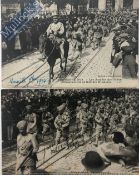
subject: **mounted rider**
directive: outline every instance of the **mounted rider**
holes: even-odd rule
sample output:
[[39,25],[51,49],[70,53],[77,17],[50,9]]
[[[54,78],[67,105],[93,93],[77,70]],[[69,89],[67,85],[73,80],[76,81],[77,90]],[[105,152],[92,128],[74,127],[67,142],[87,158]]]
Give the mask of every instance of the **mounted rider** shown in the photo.
[[63,23],[59,21],[59,19],[57,15],[54,15],[53,17],[53,21],[48,27],[46,33],[47,31],[47,37],[55,42],[58,48],[60,48],[61,56],[61,58],[64,62],[64,40],[63,36],[65,31]]

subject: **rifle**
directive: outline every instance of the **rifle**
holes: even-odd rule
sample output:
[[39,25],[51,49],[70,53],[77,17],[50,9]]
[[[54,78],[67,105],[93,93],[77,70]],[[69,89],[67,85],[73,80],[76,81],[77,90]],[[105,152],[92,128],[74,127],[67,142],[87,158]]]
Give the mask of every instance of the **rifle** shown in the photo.
[[31,149],[29,153],[27,155],[23,160],[19,166],[18,166],[17,170],[18,172],[20,168],[21,170],[21,168],[26,161],[28,157],[32,154],[33,149]]

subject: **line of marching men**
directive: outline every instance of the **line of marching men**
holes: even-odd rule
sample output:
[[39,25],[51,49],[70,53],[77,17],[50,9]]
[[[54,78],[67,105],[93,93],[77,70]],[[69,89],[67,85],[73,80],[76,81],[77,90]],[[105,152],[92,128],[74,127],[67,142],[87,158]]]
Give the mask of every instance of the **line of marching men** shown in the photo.
[[[138,36],[137,32],[138,30],[137,19],[137,15],[132,12],[133,11],[128,11],[124,10],[116,12],[108,10],[104,11],[97,11],[96,13],[82,16],[75,16],[77,17],[72,16],[66,17],[64,20],[63,18],[57,15],[53,16],[53,21],[48,27],[46,31],[48,38],[50,33],[55,34],[58,38],[62,38],[63,42],[65,40],[69,42],[71,44],[72,48],[72,55],[70,59],[74,60],[81,57],[83,49],[87,49],[85,48],[89,46],[94,50],[101,47],[101,45],[103,38],[109,36],[110,33],[114,31],[115,35],[113,39],[113,46],[111,63],[116,67],[117,67],[119,63],[119,59],[117,57],[117,53],[119,53],[118,56],[121,54],[123,58],[125,55],[130,55],[125,57],[131,57],[131,53],[133,58],[137,54],[138,42]],[[133,74],[133,69],[132,67],[131,75],[129,76],[130,72],[129,74],[127,70],[128,65],[126,64],[127,65],[122,67],[124,67],[123,72],[123,77],[126,77],[125,75],[128,74],[127,77],[133,77],[134,78],[138,76],[136,75],[135,77],[135,70]],[[40,37],[40,52],[42,47],[41,46],[42,44],[41,40],[43,39],[43,33]],[[129,61],[124,61],[125,60],[132,60],[130,59],[123,59],[123,63]],[[63,52],[62,49],[61,47],[61,52]],[[136,68],[137,70],[137,66],[136,64]]]
[[[138,97],[134,94],[129,95],[111,99],[108,97],[103,96],[99,99],[96,97],[92,97],[90,102],[89,100],[87,103],[86,99],[77,100],[75,114],[73,118],[68,107],[68,103],[67,102],[57,107],[58,114],[55,118],[50,112],[45,110],[42,115],[42,125],[43,127],[42,134],[44,137],[51,128],[54,133],[53,124],[56,129],[55,144],[57,150],[57,145],[63,141],[65,141],[68,149],[68,145],[69,137],[70,132],[69,131],[70,127],[75,126],[75,130],[77,136],[83,138],[87,135],[91,138],[95,132],[95,145],[99,146],[100,142],[109,142],[109,136],[115,132],[122,133],[124,136],[127,144],[134,148],[137,152],[139,151],[137,146],[139,143],[139,124]],[[26,113],[23,121],[18,122],[17,127],[19,130],[19,134],[17,138],[17,164],[16,168],[17,174],[23,174],[33,172],[36,168],[37,157],[36,155],[39,148],[38,138],[37,140],[38,131],[36,123],[37,121],[37,114],[33,110],[32,106],[28,105],[26,108]],[[123,156],[127,157],[132,160],[132,157],[128,154]]]

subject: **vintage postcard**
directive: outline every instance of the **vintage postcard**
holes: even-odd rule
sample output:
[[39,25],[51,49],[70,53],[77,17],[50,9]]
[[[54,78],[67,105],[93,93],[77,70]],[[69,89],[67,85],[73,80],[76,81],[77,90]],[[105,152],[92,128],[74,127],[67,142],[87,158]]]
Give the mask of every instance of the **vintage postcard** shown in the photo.
[[1,3],[2,28],[1,32],[2,36],[2,84],[3,88],[63,88],[91,87],[95,88],[104,87],[117,87],[134,88],[139,87],[138,76],[139,78],[138,68],[139,58],[137,57],[138,53],[138,16],[139,0],[52,0],[31,0],[25,1],[11,0],[2,0]]
[[92,90],[88,89],[84,90],[47,90],[41,90],[3,90],[1,95],[2,101],[2,169],[3,175],[45,175],[49,174],[54,175],[89,175],[93,174],[110,175],[139,175],[139,90],[121,89],[96,89]]

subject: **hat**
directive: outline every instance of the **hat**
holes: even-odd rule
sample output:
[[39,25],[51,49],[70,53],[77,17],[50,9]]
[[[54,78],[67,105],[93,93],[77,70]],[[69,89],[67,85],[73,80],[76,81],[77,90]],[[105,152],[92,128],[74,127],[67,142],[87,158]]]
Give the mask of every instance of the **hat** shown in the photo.
[[93,107],[90,107],[89,110],[90,112],[94,112],[95,111]]
[[47,111],[46,116],[50,117],[52,115],[50,114],[52,113],[48,112]]
[[113,31],[119,31],[121,28],[121,26],[116,26],[118,27],[113,28]]
[[26,108],[27,109],[32,109],[32,106],[31,105],[27,105]]
[[84,103],[81,104],[81,105],[83,109],[87,109],[88,105]]
[[76,28],[79,26],[76,24],[75,23],[73,27]]
[[57,15],[53,15],[52,18],[59,18],[59,16]]
[[100,109],[104,109],[104,105],[102,103],[100,106]]
[[129,37],[130,36],[126,33],[122,33],[122,34],[118,36],[121,38],[123,38],[128,39]]
[[24,120],[20,121],[17,123],[17,128],[20,129],[25,129],[27,125],[27,122]]
[[131,114],[131,116],[135,116],[139,114],[135,111],[134,110]]
[[81,101],[77,101],[77,104],[81,104],[82,102]]
[[[119,118],[118,117],[117,113],[116,115],[115,113],[112,117],[115,119]],[[116,111],[115,110],[115,112],[116,112]]]
[[63,103],[63,104],[57,107],[57,110],[60,112],[64,110],[66,106],[66,103]]
[[101,157],[97,152],[93,151],[90,151],[86,153],[85,158],[82,159],[82,164],[86,167],[90,169],[102,169],[100,168],[104,167],[104,163]]
[[41,112],[42,111],[45,111],[49,108],[47,107],[40,107]]
[[124,140],[124,136],[122,132],[117,131],[112,133],[114,136],[113,137],[113,141],[116,143],[124,143],[125,139]]
[[121,33],[120,29],[119,31],[118,29],[115,33],[115,35],[120,35]]

